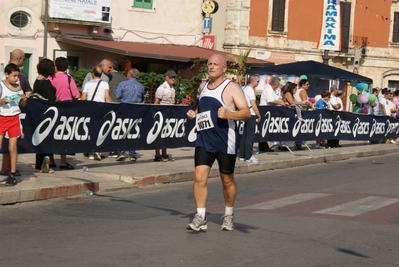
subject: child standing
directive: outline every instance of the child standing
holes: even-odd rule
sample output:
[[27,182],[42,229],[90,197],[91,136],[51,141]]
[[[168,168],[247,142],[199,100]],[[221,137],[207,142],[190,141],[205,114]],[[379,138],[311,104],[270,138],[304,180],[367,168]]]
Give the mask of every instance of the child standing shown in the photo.
[[17,184],[17,180],[15,175],[17,164],[17,139],[21,134],[20,120],[19,115],[21,111],[19,107],[20,101],[22,106],[26,106],[26,98],[21,87],[17,83],[20,70],[16,64],[10,63],[4,68],[5,78],[0,84],[0,148],[1,148],[3,139],[6,133],[8,133],[9,141],[9,151],[11,163],[11,170],[5,184],[7,186],[13,186]]

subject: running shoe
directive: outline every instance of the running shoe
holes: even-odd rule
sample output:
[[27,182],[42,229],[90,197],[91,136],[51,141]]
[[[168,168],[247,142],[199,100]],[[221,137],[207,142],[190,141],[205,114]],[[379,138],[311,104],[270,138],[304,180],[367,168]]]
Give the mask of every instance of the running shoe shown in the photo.
[[234,229],[234,215],[224,215],[223,217],[222,215],[223,221],[223,222],[221,226],[221,230],[224,231],[230,231]]
[[245,162],[250,163],[259,163],[260,161],[260,160],[252,156],[250,159],[246,160],[245,161]]
[[207,223],[206,218],[204,219],[201,215],[197,214],[196,214],[193,220],[190,224],[187,225],[187,229],[190,230],[196,231],[205,230],[207,229]]

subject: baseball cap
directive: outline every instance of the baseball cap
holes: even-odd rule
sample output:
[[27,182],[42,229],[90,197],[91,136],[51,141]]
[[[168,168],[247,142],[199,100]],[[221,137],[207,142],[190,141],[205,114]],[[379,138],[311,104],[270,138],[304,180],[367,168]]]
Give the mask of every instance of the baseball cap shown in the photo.
[[299,78],[300,81],[306,79],[307,80],[308,79],[306,75],[301,75]]
[[168,77],[172,77],[170,78],[175,77],[177,76],[176,72],[172,70],[168,70],[165,75]]

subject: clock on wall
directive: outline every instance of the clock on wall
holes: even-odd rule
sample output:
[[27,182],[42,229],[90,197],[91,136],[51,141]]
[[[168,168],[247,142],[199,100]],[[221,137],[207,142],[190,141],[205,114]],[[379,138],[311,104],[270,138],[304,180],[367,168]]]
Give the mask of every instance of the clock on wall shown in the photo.
[[216,1],[207,0],[205,1],[204,1],[201,7],[203,12],[203,13],[208,14],[212,14],[216,13],[218,9],[218,5]]

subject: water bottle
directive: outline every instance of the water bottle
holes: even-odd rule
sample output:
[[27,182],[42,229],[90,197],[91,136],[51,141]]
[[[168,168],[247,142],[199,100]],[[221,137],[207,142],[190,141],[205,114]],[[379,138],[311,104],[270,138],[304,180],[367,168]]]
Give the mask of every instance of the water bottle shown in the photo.
[[90,169],[86,166],[84,166],[83,169],[84,172],[88,172],[89,170]]
[[93,196],[94,193],[92,192],[94,191],[88,190],[86,192],[87,197],[88,196]]

